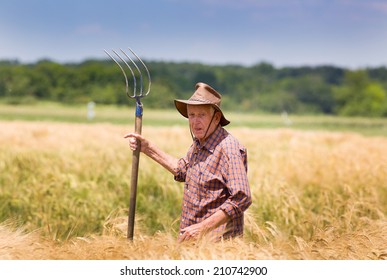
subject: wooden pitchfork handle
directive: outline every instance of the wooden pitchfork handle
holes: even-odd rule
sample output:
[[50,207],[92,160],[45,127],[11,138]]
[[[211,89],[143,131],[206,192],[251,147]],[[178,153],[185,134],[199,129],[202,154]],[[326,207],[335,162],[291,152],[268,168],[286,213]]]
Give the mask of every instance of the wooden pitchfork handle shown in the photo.
[[[128,223],[127,238],[133,241],[134,230],[135,216],[137,189],[138,176],[141,145],[141,141],[137,141],[137,149],[133,152],[132,163],[131,180],[130,199],[129,208]],[[135,132],[141,135],[142,131],[142,120],[143,110],[142,105],[139,99],[137,99],[136,104],[135,127]]]
[[[126,90],[126,94],[129,98],[136,99],[135,130],[136,134],[141,134],[142,126],[142,118],[143,108],[140,99],[147,96],[150,92],[151,84],[151,78],[150,73],[146,65],[136,53],[132,49],[128,48],[132,54],[136,57],[146,71],[148,78],[148,90],[144,92],[142,71],[136,63],[126,52],[121,49],[122,56],[117,51],[112,50],[117,59],[104,50],[107,55],[119,66],[125,79]],[[137,139],[137,149],[133,152],[131,182],[130,199],[128,219],[128,227],[127,238],[133,241],[134,223],[135,218],[136,198],[139,166],[139,162],[141,147],[141,143]],[[129,93],[128,77],[124,68],[128,69],[133,79],[133,94]],[[140,75],[140,86],[139,93],[136,92],[137,88],[136,76],[130,64],[131,63],[133,65]],[[128,61],[124,60],[126,56]],[[120,60],[123,65],[121,67]]]

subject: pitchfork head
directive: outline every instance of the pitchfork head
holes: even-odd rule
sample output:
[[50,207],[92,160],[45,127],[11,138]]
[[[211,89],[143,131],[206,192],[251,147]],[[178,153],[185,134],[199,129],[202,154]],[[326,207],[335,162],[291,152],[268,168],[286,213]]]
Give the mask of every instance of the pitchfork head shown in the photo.
[[[117,64],[121,70],[124,76],[126,85],[126,93],[128,97],[136,99],[139,104],[139,99],[146,96],[150,93],[151,84],[151,80],[150,73],[146,65],[136,53],[130,48],[128,48],[130,52],[134,57],[133,60],[124,50],[120,49],[122,54],[120,54],[114,50],[111,51],[115,54],[113,55],[109,54],[105,49],[104,52]],[[131,94],[129,90],[129,84],[127,75],[127,71],[124,69],[128,69],[132,76],[133,82],[133,93]],[[143,76],[141,68],[145,69],[147,76],[147,80],[148,84],[146,92],[144,89],[144,83]],[[139,87],[137,81],[137,80],[135,71],[139,74],[140,83]],[[133,65],[136,71],[132,70]],[[141,62],[139,67],[138,62]]]

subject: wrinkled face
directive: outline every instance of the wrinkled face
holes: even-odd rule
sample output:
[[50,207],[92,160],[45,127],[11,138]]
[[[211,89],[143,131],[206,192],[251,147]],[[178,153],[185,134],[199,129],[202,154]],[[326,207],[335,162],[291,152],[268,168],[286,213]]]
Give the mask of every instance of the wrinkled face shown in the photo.
[[[220,121],[221,113],[216,111],[211,105],[187,105],[187,110],[189,122],[190,127],[193,134],[202,144],[208,136],[212,134],[217,127]],[[213,117],[214,113],[216,115]],[[212,123],[211,121],[212,118]]]

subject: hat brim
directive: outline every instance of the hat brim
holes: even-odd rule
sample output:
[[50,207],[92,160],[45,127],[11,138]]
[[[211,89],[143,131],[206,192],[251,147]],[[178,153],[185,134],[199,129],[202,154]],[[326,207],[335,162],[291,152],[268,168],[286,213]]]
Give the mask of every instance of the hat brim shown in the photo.
[[187,105],[212,105],[215,109],[221,113],[221,117],[220,124],[221,126],[225,126],[229,124],[230,122],[225,117],[220,107],[215,104],[211,103],[206,103],[201,101],[187,100],[182,100],[176,99],[175,101],[174,99],[175,106],[179,113],[186,118],[188,118],[187,107]]

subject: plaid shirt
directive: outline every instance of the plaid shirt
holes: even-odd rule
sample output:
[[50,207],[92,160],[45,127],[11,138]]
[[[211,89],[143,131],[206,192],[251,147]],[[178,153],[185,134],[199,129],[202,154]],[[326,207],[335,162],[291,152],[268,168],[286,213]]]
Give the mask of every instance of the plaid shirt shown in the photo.
[[245,148],[230,134],[223,128],[220,125],[209,137],[202,147],[196,138],[185,156],[186,157],[180,159],[177,170],[176,181],[185,182],[181,217],[180,224],[180,230],[188,226],[201,222],[213,214],[220,209],[224,211],[230,218],[228,222],[213,230],[212,233],[216,239],[223,237],[225,238],[238,236],[243,234],[243,229],[244,211],[252,204],[249,185],[247,175],[247,153]]

